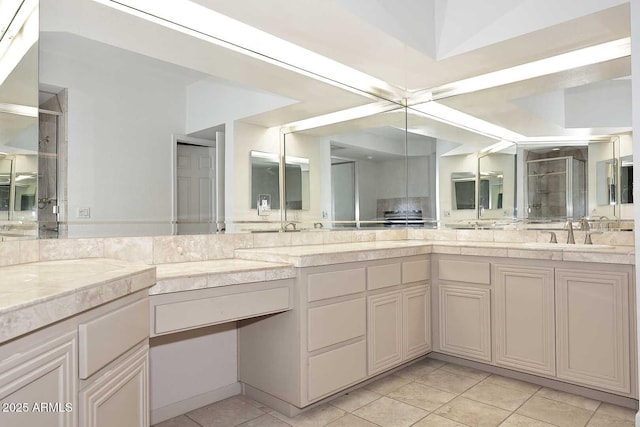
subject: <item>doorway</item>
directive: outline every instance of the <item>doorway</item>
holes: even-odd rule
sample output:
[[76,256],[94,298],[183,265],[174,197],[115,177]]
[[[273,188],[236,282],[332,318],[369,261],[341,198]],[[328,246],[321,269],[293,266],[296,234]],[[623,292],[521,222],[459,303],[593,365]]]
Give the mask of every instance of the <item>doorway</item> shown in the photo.
[[205,140],[188,137],[176,137],[175,151],[174,218],[174,234],[182,235],[203,234],[217,233],[216,212],[216,141]]
[[332,192],[332,201],[334,226],[339,227],[353,227],[357,219],[356,216],[356,190],[355,167],[355,162],[335,159],[332,159],[331,170]]

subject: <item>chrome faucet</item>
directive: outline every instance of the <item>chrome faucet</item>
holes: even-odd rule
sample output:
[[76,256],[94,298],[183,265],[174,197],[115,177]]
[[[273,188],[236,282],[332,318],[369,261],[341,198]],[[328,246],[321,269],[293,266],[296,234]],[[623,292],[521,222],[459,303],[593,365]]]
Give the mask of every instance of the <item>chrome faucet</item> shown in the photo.
[[588,231],[590,229],[590,225],[588,220],[586,218],[582,218],[579,222],[580,226],[580,230]]
[[575,244],[575,240],[574,235],[572,221],[567,221],[564,228],[568,230],[567,240],[567,244]]
[[549,243],[558,243],[557,240],[556,233],[552,231],[544,231],[544,233],[548,233],[550,234],[550,238]]
[[283,230],[285,231],[289,230],[289,226],[293,227],[290,229],[292,230],[296,230],[296,224],[293,222],[289,222],[284,225]]

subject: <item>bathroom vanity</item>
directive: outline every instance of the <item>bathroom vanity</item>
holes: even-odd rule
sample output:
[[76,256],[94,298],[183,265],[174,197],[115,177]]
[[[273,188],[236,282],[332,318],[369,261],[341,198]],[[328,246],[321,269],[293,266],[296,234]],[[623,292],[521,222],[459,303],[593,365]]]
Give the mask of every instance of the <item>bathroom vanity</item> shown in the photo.
[[[634,259],[633,248],[496,241],[513,235],[501,234],[486,242],[463,240],[471,234],[477,239],[488,236],[487,232],[462,230],[455,232],[403,232],[410,240],[389,232],[375,237],[393,237],[397,239],[269,247],[236,247],[234,258],[176,262],[152,266],[100,258],[38,262],[1,267],[0,312],[0,402],[11,425],[51,425],[51,410],[61,426],[119,424],[125,419],[142,427],[180,414],[167,412],[155,419],[149,408],[149,338],[232,322],[238,322],[238,377],[243,393],[289,416],[380,377],[425,355],[464,364],[626,406],[635,406],[637,397]],[[539,242],[549,237],[543,232],[533,232]],[[34,412],[36,402],[48,411]],[[330,232],[331,239],[345,235]]]

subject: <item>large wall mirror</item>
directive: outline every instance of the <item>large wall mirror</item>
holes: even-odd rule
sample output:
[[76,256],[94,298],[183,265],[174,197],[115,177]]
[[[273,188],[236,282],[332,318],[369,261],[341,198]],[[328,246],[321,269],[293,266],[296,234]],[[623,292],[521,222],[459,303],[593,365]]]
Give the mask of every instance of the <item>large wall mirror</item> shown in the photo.
[[13,1],[2,1],[0,5],[0,240],[15,238],[33,238],[37,236],[38,203],[38,123],[37,116],[38,94],[38,1],[17,2]]
[[[280,135],[281,126],[381,101],[370,93],[332,79],[298,72],[291,65],[228,47],[205,33],[195,38],[188,28],[146,20],[100,2],[43,0],[22,2],[18,13],[0,14],[3,19],[11,15],[10,29],[0,41],[0,50],[17,54],[0,56],[0,230],[1,238],[162,235],[179,231],[180,173],[185,161],[176,151],[177,140],[203,141],[200,147],[216,147],[208,173],[215,192],[210,198],[215,205],[212,216],[201,220],[221,225],[206,230],[249,231],[252,223],[264,223],[255,210],[252,152],[276,154],[279,166],[277,186],[269,222],[295,221],[328,228],[462,225],[485,220],[498,225],[511,220],[546,221],[582,217],[624,220],[633,218],[630,86],[630,57],[626,54],[606,61],[590,56],[591,63],[526,79],[517,77],[487,85],[450,88],[421,80],[420,89],[433,87],[428,102],[421,102],[420,91],[394,92],[392,85],[384,85],[388,98],[400,103],[408,93],[407,108],[390,107],[361,118],[322,126],[293,126],[296,132]],[[457,79],[483,74],[481,67],[470,69],[468,76],[451,67]],[[625,8],[611,8],[602,19],[625,15]],[[117,23],[128,31],[116,31],[110,23]],[[540,58],[553,53],[543,49]],[[564,162],[564,173],[555,166]]]

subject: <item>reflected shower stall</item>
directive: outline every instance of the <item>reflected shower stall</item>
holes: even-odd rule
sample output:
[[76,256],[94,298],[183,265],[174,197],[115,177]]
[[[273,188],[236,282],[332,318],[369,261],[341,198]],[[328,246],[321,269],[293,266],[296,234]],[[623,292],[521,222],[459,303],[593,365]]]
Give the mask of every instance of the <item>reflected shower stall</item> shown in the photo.
[[584,161],[571,156],[539,159],[527,161],[527,211],[529,219],[537,219],[560,218],[576,219],[586,216],[586,166]]

